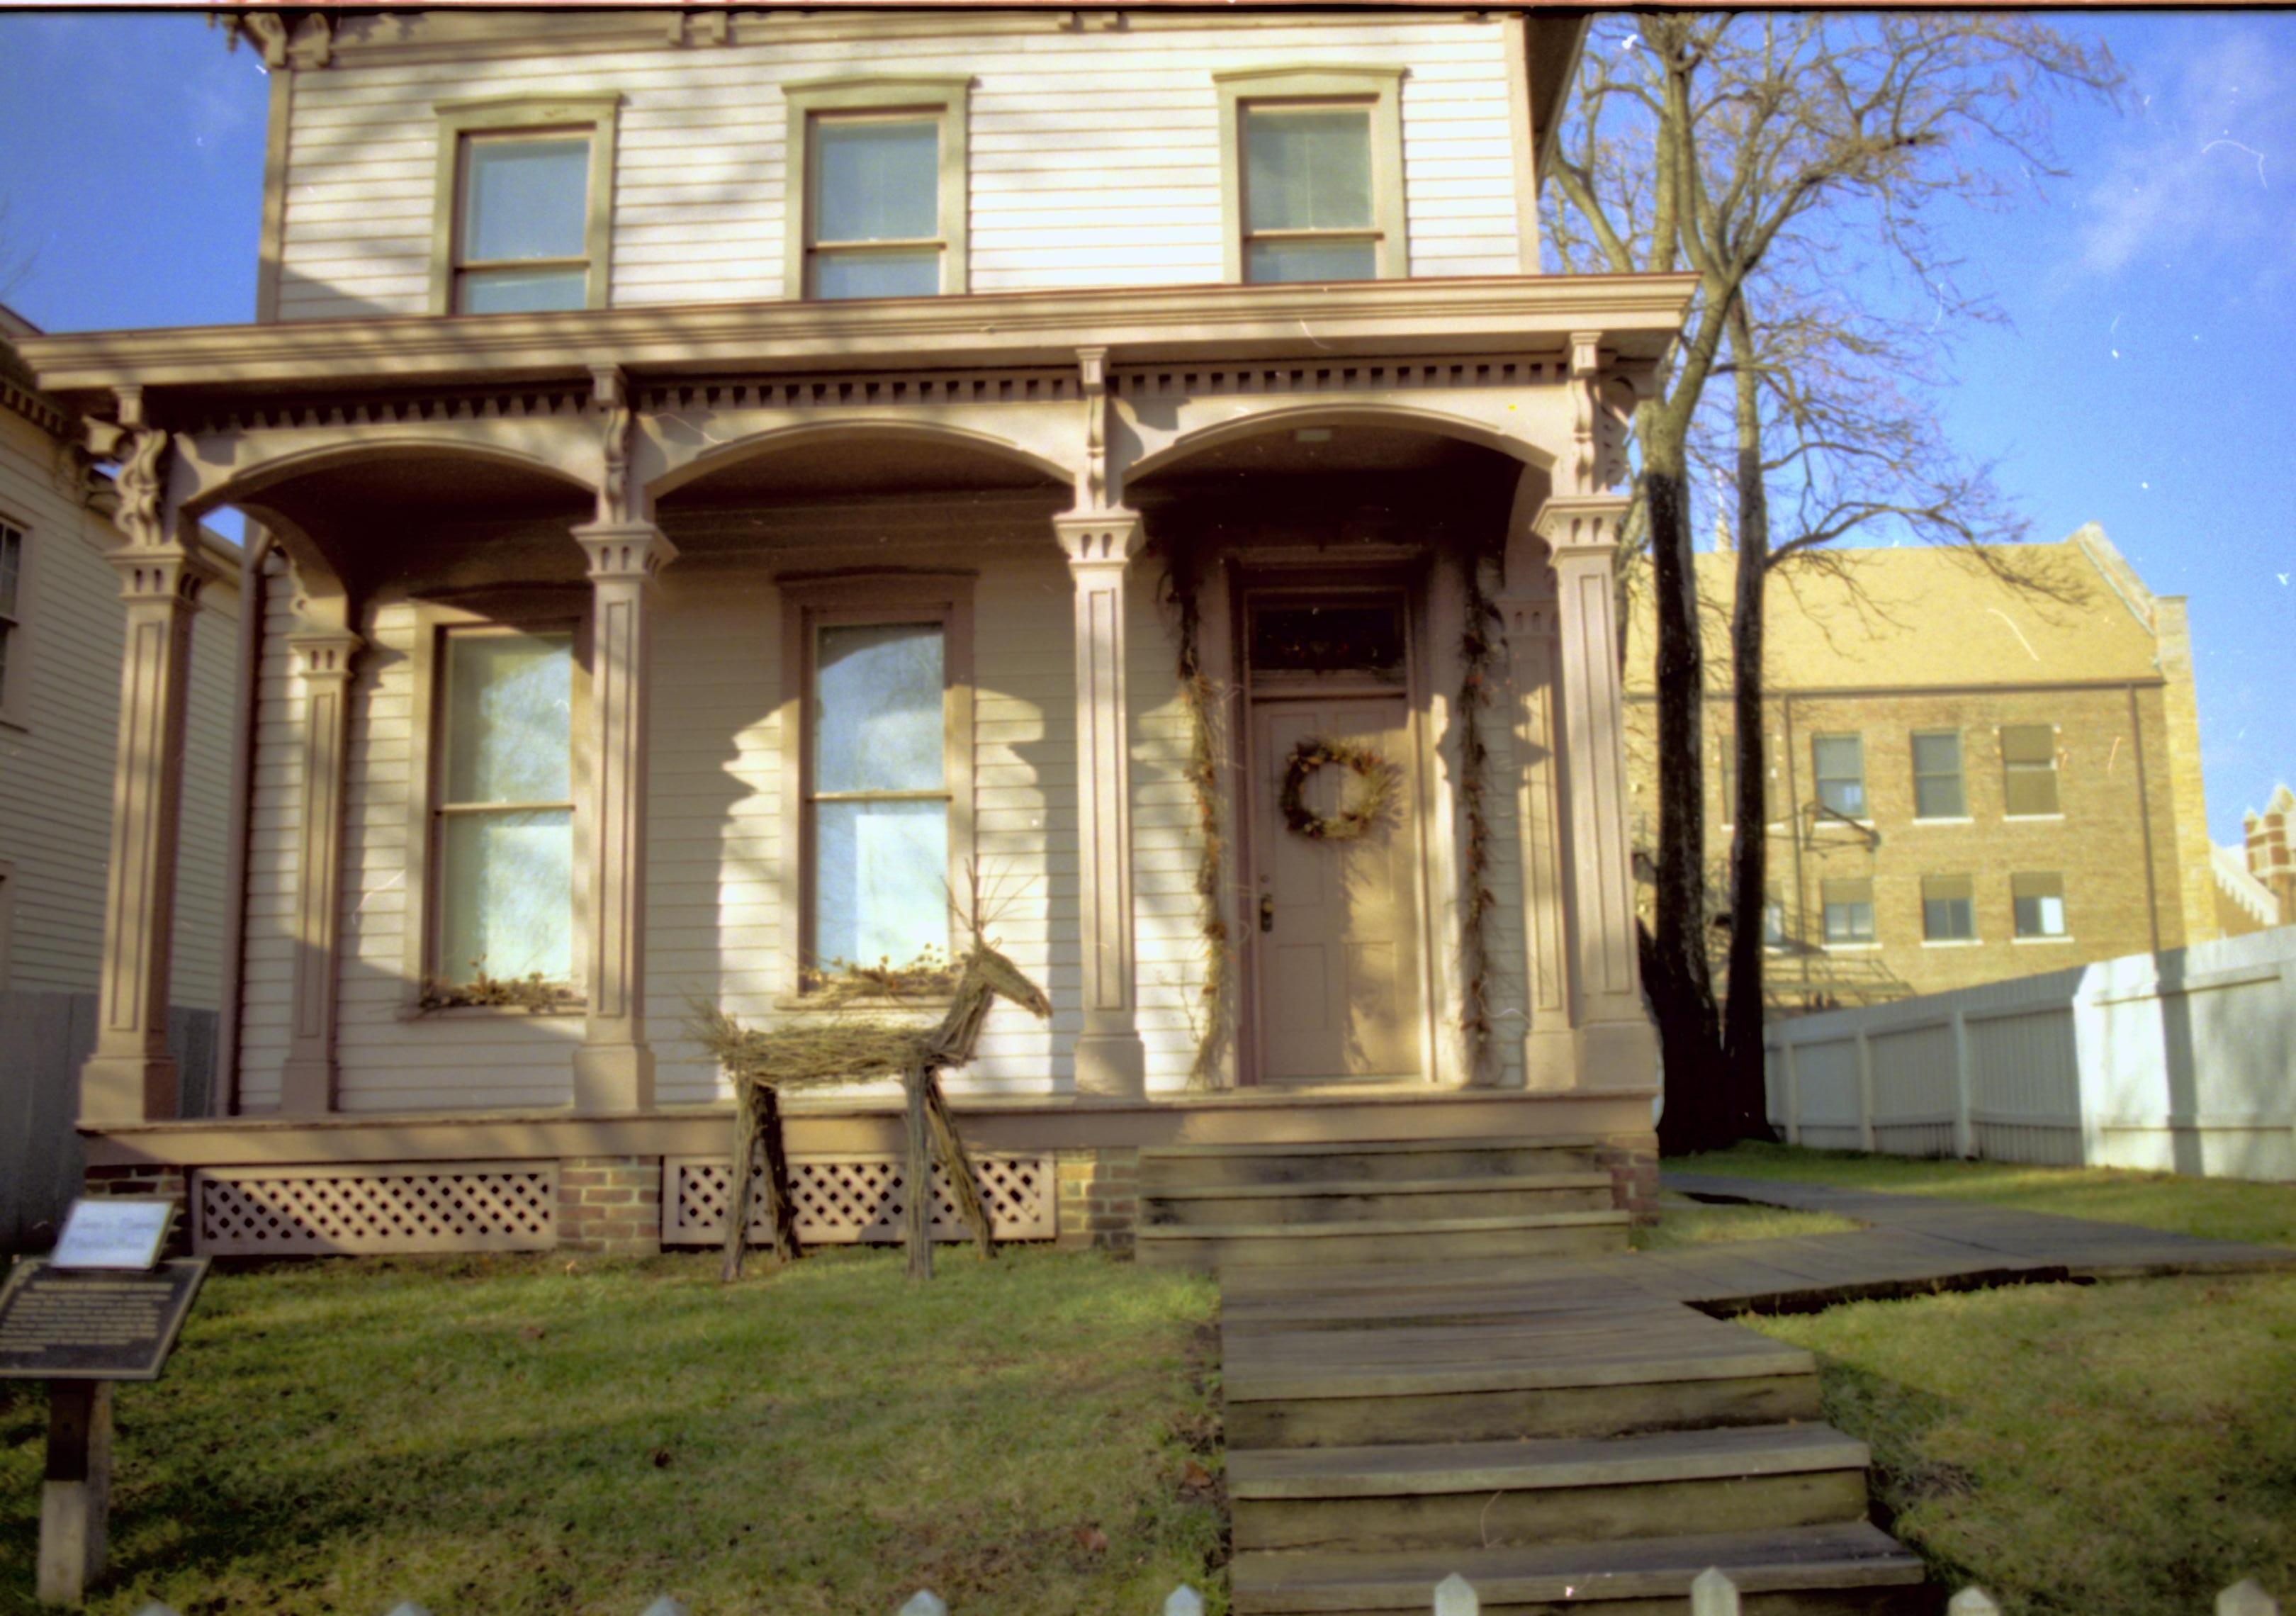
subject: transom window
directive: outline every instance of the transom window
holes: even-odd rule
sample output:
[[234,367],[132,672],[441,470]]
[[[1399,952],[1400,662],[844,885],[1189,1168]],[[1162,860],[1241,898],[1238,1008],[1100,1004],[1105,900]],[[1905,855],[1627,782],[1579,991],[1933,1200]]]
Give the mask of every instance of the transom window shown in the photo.
[[25,536],[20,529],[0,520],[0,716],[12,712],[19,692],[12,686],[12,678],[20,681],[21,620],[20,617]]
[[1813,766],[1817,800],[1823,808],[1846,819],[1862,820],[1867,817],[1867,803],[1863,768],[1862,739],[1858,734],[1820,735],[1812,738]]
[[2058,874],[2014,874],[2011,876],[2014,935],[2024,939],[2062,939],[2068,934],[2062,878]]
[[1227,239],[1225,257],[1228,279],[1255,283],[1312,283],[1401,277],[1406,270],[1402,185],[1399,70],[1365,68],[1245,70],[1215,76],[1222,99],[1223,184]]
[[574,668],[571,628],[532,630],[485,628],[448,631],[442,644],[445,688],[440,709],[444,759],[435,806],[439,880],[437,975],[449,983],[467,984],[481,974],[507,980],[539,975],[545,982],[566,983],[573,977],[573,852],[570,759]]
[[1972,878],[1967,875],[1932,875],[1921,878],[1924,939],[1931,942],[1974,940],[1976,935],[1974,923]]
[[1872,944],[1875,939],[1873,890],[1871,879],[1826,880],[1820,883],[1824,940],[1829,946]]
[[816,965],[903,964],[949,946],[949,808],[944,700],[947,674],[944,626],[936,622],[828,624],[817,628],[815,644],[808,804],[813,864],[812,957]]
[[789,118],[789,170],[795,209],[786,234],[788,295],[825,300],[931,296],[966,290],[968,80],[961,77],[825,79],[784,86]]
[[1959,818],[1967,815],[1963,777],[1961,734],[1956,731],[1915,733],[1912,737],[1912,747],[1916,817],[1923,818]]
[[439,163],[433,307],[438,313],[497,314],[603,307],[606,299],[615,123],[618,95],[557,97],[518,97],[439,104]]
[[2004,768],[2005,813],[2010,816],[2047,816],[2060,812],[2055,732],[2053,725],[2002,726],[2000,734]]

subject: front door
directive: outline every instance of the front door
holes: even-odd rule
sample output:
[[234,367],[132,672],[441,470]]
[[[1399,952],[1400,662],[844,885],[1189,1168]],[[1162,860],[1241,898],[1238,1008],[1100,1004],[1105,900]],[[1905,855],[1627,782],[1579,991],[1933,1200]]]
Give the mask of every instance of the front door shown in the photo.
[[[1297,612],[1326,623],[1357,608],[1317,611],[1287,600],[1252,603],[1249,744],[1253,800],[1250,829],[1257,1070],[1261,1081],[1286,1084],[1413,1080],[1423,1076],[1414,729],[1399,644],[1404,601],[1399,592],[1378,602],[1371,629],[1391,610],[1398,645],[1349,646],[1349,634],[1329,635],[1309,653],[1328,661],[1355,658],[1360,666],[1269,667],[1269,661],[1298,660]],[[1400,772],[1385,812],[1357,837],[1314,838],[1288,824],[1282,800],[1287,771],[1301,742],[1319,738],[1369,750]],[[1362,799],[1364,784],[1343,765],[1325,764],[1308,777],[1302,806],[1329,824]]]

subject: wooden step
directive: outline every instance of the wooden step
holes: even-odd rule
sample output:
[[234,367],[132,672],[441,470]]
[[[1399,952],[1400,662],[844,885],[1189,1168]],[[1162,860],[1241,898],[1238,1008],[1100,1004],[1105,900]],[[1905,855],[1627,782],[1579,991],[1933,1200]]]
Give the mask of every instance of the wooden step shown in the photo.
[[1348,1547],[1365,1550],[1447,1549],[1783,1530],[1866,1518],[1867,1448],[1823,1424],[1786,1424],[1619,1437],[1231,1451],[1226,1461],[1234,1546],[1239,1551]]
[[1590,1136],[1558,1136],[1543,1137],[1457,1138],[1381,1142],[1333,1142],[1144,1147],[1139,1155],[1140,1184],[1145,1194],[1171,1185],[1244,1185],[1374,1179],[1410,1180],[1525,1172],[1595,1171],[1603,1141]]
[[1290,1224],[1277,1222],[1180,1226],[1147,1225],[1136,1231],[1136,1258],[1145,1265],[1204,1269],[1333,1263],[1413,1263],[1478,1257],[1598,1253],[1624,1251],[1631,1218],[1625,1211],[1603,1210],[1472,1218]]
[[1142,1191],[1143,1215],[1150,1225],[1230,1225],[1242,1223],[1381,1222],[1414,1218],[1459,1218],[1553,1211],[1612,1210],[1613,1201],[1610,1176],[1600,1172],[1545,1172],[1384,1180],[1372,1178],[1239,1185],[1172,1185]]
[[1223,1333],[1226,1442],[1238,1450],[1628,1435],[1646,1431],[1815,1422],[1822,1417],[1820,1386],[1810,1353],[1677,1308],[1670,1315],[1639,1309],[1559,1325],[1554,1321],[1346,1332],[1285,1332],[1230,1327]]
[[1736,1585],[1748,1616],[1805,1616],[1854,1612],[1900,1616],[1929,1616],[1939,1604],[1939,1592],[1924,1585],[1923,1564],[1884,1532],[1863,1521],[1780,1531],[1658,1538],[1610,1543],[1382,1553],[1310,1552],[1240,1554],[1231,1566],[1231,1609],[1239,1616],[1369,1616],[1375,1612],[1427,1612],[1435,1584],[1456,1571],[1476,1587],[1484,1616],[1556,1616],[1570,1611],[1595,1616],[1682,1616],[1691,1581],[1710,1565],[1724,1570]]

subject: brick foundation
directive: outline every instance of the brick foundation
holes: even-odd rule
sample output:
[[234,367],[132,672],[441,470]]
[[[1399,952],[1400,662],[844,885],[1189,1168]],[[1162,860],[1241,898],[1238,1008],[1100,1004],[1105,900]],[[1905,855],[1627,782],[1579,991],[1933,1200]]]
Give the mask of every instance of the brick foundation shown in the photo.
[[652,1256],[660,1251],[662,1167],[659,1157],[596,1157],[562,1159],[558,1177],[558,1245],[561,1250],[615,1256]]
[[191,1253],[187,1173],[181,1167],[159,1163],[89,1167],[84,1174],[84,1194],[89,1198],[119,1197],[163,1197],[172,1202],[176,1210],[165,1250],[166,1256],[184,1256]]
[[1059,1246],[1063,1249],[1094,1248],[1130,1254],[1138,1218],[1138,1152],[1130,1148],[1063,1150],[1057,1153],[1058,1195],[1057,1216]]
[[1629,1211],[1637,1226],[1655,1225],[1659,1217],[1659,1164],[1655,1135],[1614,1136],[1595,1151],[1596,1163],[1611,1176],[1614,1208]]

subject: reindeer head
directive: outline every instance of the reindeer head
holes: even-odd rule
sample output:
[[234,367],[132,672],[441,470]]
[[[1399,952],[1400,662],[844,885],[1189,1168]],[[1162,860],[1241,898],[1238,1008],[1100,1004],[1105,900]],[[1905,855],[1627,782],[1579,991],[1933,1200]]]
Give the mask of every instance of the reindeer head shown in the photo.
[[1049,1019],[1052,1006],[1046,992],[1030,980],[1011,960],[983,939],[978,939],[965,958],[959,990],[960,997],[966,980],[977,982],[996,995],[1017,1004],[1039,1019]]

